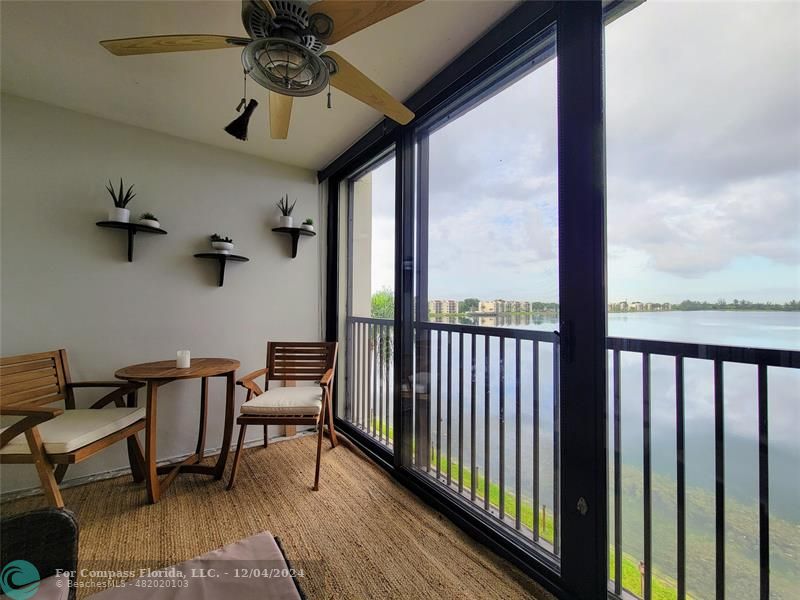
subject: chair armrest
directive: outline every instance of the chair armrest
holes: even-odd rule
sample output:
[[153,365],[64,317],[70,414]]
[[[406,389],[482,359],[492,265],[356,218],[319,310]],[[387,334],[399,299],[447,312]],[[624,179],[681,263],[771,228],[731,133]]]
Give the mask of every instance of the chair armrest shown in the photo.
[[237,380],[237,384],[247,389],[255,395],[261,395],[263,392],[259,386],[255,383],[254,379],[268,373],[268,368],[263,368],[247,374]]
[[121,380],[117,380],[113,381],[95,381],[73,382],[67,383],[65,387],[72,388],[90,388],[119,387],[117,388],[126,387],[130,387],[134,389],[137,389],[144,386],[144,382]]
[[41,420],[48,420],[57,416],[63,413],[65,409],[53,407],[29,405],[16,405],[14,406],[0,406],[0,416],[13,416],[36,417],[47,417]]
[[327,387],[330,383],[333,377],[334,372],[333,368],[329,368],[323,375],[320,381],[320,387]]
[[126,406],[122,396],[133,393],[145,385],[143,382],[133,381],[115,380],[117,381],[96,381],[74,382],[66,384],[68,388],[72,390],[78,388],[105,388],[112,387],[116,389],[101,398],[89,407],[93,409],[99,409],[113,402],[115,406],[120,408]]
[[30,429],[31,429],[44,422],[52,419],[63,413],[64,409],[59,408],[20,405],[11,407],[0,407],[0,416],[22,416],[22,419],[4,430],[0,435],[0,448],[4,447],[12,440],[19,435]]

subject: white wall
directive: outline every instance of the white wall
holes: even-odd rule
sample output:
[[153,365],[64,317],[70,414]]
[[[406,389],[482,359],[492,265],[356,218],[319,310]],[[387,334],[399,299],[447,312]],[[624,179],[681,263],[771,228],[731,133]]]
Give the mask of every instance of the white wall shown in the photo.
[[[276,213],[274,204],[283,193],[298,199],[295,217],[321,219],[315,173],[93,117],[3,94],[1,133],[1,230],[0,353],[4,356],[62,348],[68,349],[73,380],[112,379],[116,369],[129,364],[174,358],[176,349],[190,348],[193,356],[234,357],[241,361],[241,374],[264,366],[266,339],[314,340],[320,337],[320,237],[301,239],[297,259],[289,259],[289,237],[270,232]],[[188,454],[194,449],[199,408],[199,380],[171,383],[159,391],[158,457],[162,458]],[[127,263],[125,232],[99,228],[94,222],[105,219],[111,202],[103,186],[108,178],[135,183],[136,199],[130,204],[133,216],[149,210],[158,216],[168,236],[137,234],[133,263]],[[249,257],[251,262],[228,264],[224,288],[216,287],[216,262],[194,258],[193,253],[208,250],[207,236],[216,232],[234,237],[237,252]],[[126,466],[127,456],[124,442],[68,470],[67,479]],[[224,391],[223,379],[212,379],[207,444],[210,449],[221,444]],[[2,492],[39,485],[31,465],[4,465],[0,479]],[[97,396],[80,391],[78,407],[88,406]],[[237,410],[244,393],[237,389]],[[250,131],[251,135],[268,135],[268,131]]]

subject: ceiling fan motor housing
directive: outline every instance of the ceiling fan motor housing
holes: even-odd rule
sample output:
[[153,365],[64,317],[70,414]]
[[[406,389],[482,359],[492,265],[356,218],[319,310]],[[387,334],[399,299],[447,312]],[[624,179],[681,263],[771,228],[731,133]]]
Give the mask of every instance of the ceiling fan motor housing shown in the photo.
[[300,43],[316,54],[320,54],[325,50],[326,46],[320,38],[328,34],[333,30],[333,21],[325,15],[309,15],[308,8],[309,2],[304,2],[300,0],[271,0],[271,4],[276,14],[274,18],[261,7],[258,3],[251,0],[243,0],[242,21],[245,28],[253,39],[261,39],[271,37],[288,37]]

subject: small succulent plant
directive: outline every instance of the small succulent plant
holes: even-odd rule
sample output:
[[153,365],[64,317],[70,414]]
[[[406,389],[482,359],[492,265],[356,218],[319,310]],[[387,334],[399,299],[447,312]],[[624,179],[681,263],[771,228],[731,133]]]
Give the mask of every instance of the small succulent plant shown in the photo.
[[289,204],[289,198],[288,194],[284,197],[282,197],[280,201],[276,204],[283,216],[291,216],[291,215],[296,204],[296,199],[293,203]]
[[218,242],[233,243],[233,242],[232,238],[225,236],[226,237],[221,236],[216,233],[215,233],[210,236],[210,241],[213,242]]
[[141,220],[149,220],[158,221],[158,219],[154,214],[149,212],[144,212],[140,217]]
[[114,202],[115,208],[126,208],[127,204],[135,197],[136,193],[132,191],[134,186],[132,184],[125,192],[122,178],[120,178],[119,191],[115,190],[113,185],[109,179],[109,181],[106,187]]
[[302,223],[306,225],[313,226],[314,224],[313,219],[309,218],[308,218]]

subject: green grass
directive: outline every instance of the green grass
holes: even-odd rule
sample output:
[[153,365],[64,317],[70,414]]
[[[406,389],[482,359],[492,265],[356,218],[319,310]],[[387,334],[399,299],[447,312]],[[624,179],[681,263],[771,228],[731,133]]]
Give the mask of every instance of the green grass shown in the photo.
[[[622,584],[624,589],[637,596],[642,598],[641,577],[639,570],[639,559],[627,553],[622,553]],[[652,581],[652,600],[677,600],[677,584],[675,580],[654,570]],[[539,507],[539,537],[552,544],[554,532],[552,515],[547,506],[544,515]],[[534,526],[533,512],[535,507],[523,497],[520,501],[520,523],[532,531]],[[504,490],[504,514],[512,519],[516,519],[516,493]],[[500,487],[498,483],[489,481],[489,504],[499,512],[500,496]],[[382,433],[384,438],[391,443],[393,439],[393,428],[382,422],[373,420],[375,435]],[[476,499],[484,500],[486,482],[483,475],[476,473]],[[463,490],[471,490],[472,477],[470,468],[464,468],[462,472]],[[451,481],[458,483],[459,464],[451,459],[450,464]],[[613,545],[609,549],[609,577],[613,578],[615,567],[615,559]],[[438,461],[440,474],[446,476],[448,463],[446,456],[440,456]],[[431,448],[431,469],[435,471],[437,462],[434,449]]]

